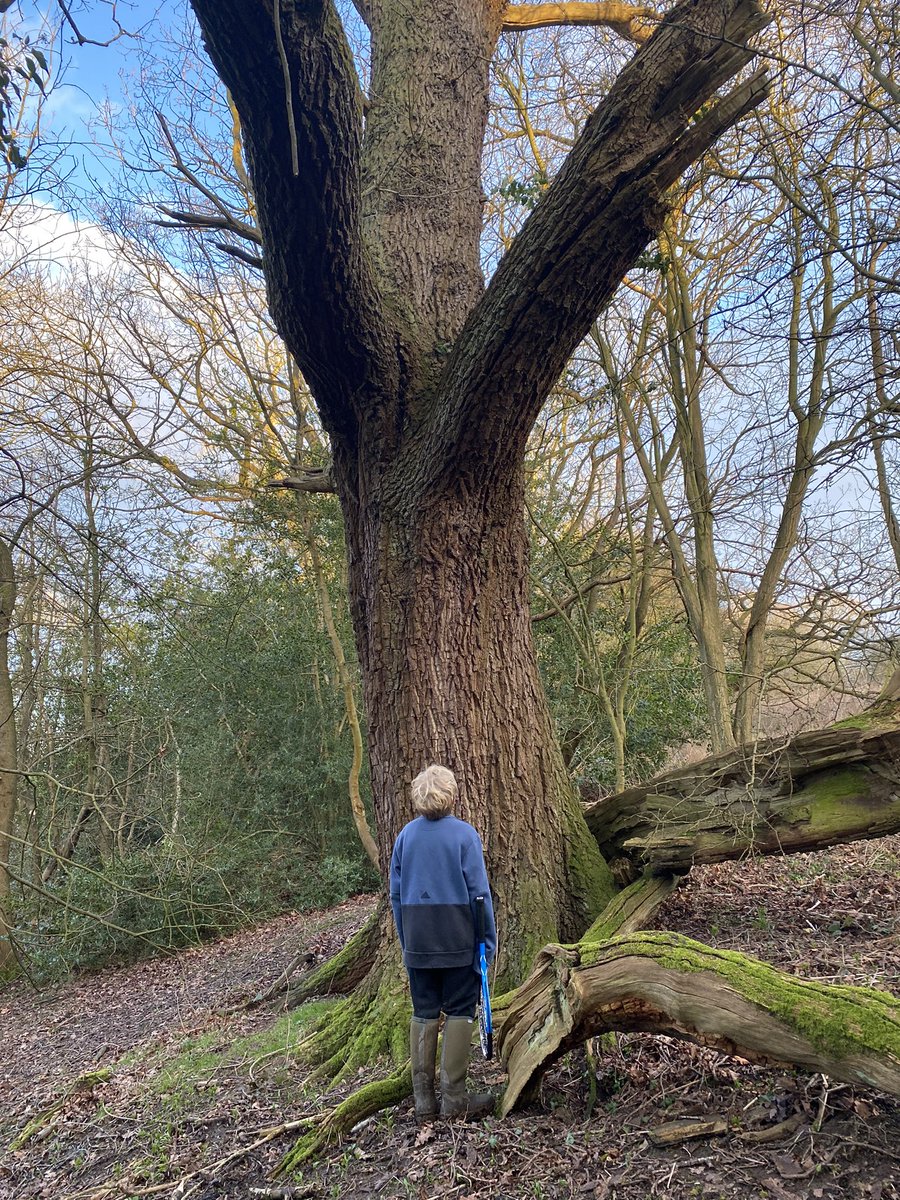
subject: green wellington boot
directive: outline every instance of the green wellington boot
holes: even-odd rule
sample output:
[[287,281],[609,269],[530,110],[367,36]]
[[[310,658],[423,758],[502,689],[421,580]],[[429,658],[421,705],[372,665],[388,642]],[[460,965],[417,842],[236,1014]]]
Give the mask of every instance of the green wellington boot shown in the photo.
[[441,1090],[442,1094],[441,1113],[442,1117],[461,1117],[468,1120],[477,1120],[493,1112],[496,1098],[490,1093],[467,1093],[466,1083],[471,1047],[473,1022],[466,1017],[447,1017],[444,1026],[441,1071]]
[[435,1074],[439,1019],[429,1020],[413,1017],[410,1026],[410,1054],[416,1119],[420,1123],[434,1119],[437,1115],[438,1110],[435,1092]]

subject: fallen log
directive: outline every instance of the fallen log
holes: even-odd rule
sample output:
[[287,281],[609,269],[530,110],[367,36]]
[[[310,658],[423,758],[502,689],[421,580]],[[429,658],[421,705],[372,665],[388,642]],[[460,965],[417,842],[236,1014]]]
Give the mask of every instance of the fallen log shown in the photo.
[[779,854],[822,849],[836,844],[900,832],[900,703],[888,700],[855,718],[787,740],[770,739],[745,745],[659,776],[648,783],[595,802],[584,811],[588,825],[619,879],[634,879],[647,866],[655,873],[687,872],[694,864],[719,862],[755,854]]
[[530,1095],[544,1070],[567,1050],[607,1031],[643,1031],[685,1038],[756,1062],[800,1065],[847,1082],[869,1085],[900,1096],[900,1001],[886,993],[866,988],[830,985],[800,979],[738,953],[718,950],[673,933],[642,933],[601,943],[583,942],[569,946],[549,945],[539,954],[534,970],[512,999],[499,1032],[498,1047],[509,1075],[500,1115],[510,1112],[522,1096]]

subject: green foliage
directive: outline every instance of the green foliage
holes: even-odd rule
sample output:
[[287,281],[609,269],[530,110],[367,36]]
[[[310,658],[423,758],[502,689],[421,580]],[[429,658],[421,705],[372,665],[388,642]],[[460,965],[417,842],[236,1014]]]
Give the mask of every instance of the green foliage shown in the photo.
[[[597,683],[597,671],[602,671],[608,690],[620,685],[617,676],[621,640],[626,636],[620,608],[611,596],[612,603],[602,603],[590,617],[589,628],[596,660],[587,664],[568,627],[558,619],[539,623],[536,630],[536,642],[541,672],[571,771],[605,789],[615,788],[615,763],[610,723]],[[626,771],[629,783],[649,778],[662,767],[670,750],[704,734],[705,712],[695,647],[681,613],[660,610],[645,629],[637,645],[627,701]]]
[[[20,937],[39,975],[50,976],[190,945],[284,910],[328,906],[378,882],[359,844],[346,792],[352,748],[332,649],[320,620],[314,581],[288,522],[278,510],[249,514],[240,530],[195,562],[188,536],[173,538],[167,571],[153,595],[142,594],[133,609],[127,595],[117,599],[107,622],[109,642],[100,689],[106,702],[109,775],[118,786],[86,824],[72,864],[62,866],[42,893],[28,890],[18,908]],[[56,830],[70,828],[82,802],[87,766],[78,641],[57,646],[56,674],[47,687],[56,700],[54,780],[34,779],[38,811],[55,812]],[[322,554],[340,613],[340,539],[327,509],[320,520]],[[35,876],[27,848],[21,866],[22,879]],[[59,834],[50,829],[41,840],[59,845]]]
[[512,202],[516,203],[529,210],[533,209],[548,185],[549,180],[545,171],[537,170],[525,180],[520,180],[510,176],[494,190],[494,194]]
[[18,142],[18,132],[13,123],[14,108],[23,96],[23,91],[30,85],[35,85],[42,93],[49,73],[48,63],[42,51],[32,43],[28,36],[13,35],[12,37],[0,37],[0,152],[8,170],[18,170],[25,166],[27,158]]
[[29,901],[20,905],[17,913],[21,944],[28,957],[30,973],[41,982],[79,971],[128,962],[151,954],[171,952],[227,933],[284,910],[286,892],[297,909],[332,905],[356,892],[373,887],[372,875],[361,860],[332,857],[303,871],[298,859],[296,875],[284,869],[271,836],[263,842],[270,852],[265,856],[258,840],[207,848],[201,858],[196,849],[164,841],[93,869],[74,864],[67,878],[52,891],[55,903]]

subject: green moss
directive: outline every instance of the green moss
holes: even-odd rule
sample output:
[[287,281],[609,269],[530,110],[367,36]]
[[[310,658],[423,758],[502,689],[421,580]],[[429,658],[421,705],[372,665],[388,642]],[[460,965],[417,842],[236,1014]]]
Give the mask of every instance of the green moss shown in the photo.
[[163,1064],[150,1083],[150,1090],[158,1095],[167,1095],[170,1099],[193,1093],[198,1085],[217,1073],[225,1070],[249,1072],[257,1060],[280,1054],[287,1060],[294,1059],[303,1034],[322,1020],[335,1005],[336,1001],[319,1001],[282,1015],[267,1027],[240,1038],[233,1038],[224,1030],[210,1030],[184,1039],[177,1051],[169,1047],[155,1049],[149,1060],[160,1059]]
[[848,768],[843,770],[823,771],[804,780],[802,792],[818,809],[823,806],[868,794],[871,778],[870,772],[863,768]]
[[381,1109],[397,1103],[412,1092],[411,1072],[407,1065],[403,1070],[385,1079],[372,1082],[355,1092],[333,1110],[314,1122],[314,1127],[302,1136],[280,1162],[275,1172],[276,1176],[295,1172],[329,1145],[352,1130],[357,1123]]
[[336,1086],[357,1070],[385,1057],[396,1063],[403,1063],[408,1056],[409,1021],[412,1010],[398,953],[382,966],[377,978],[338,1003],[320,1024],[310,1044],[308,1052],[309,1061],[318,1064],[313,1078]]
[[900,704],[895,700],[887,700],[876,704],[859,713],[834,723],[830,728],[837,730],[847,729],[868,730],[882,726],[887,727],[895,727],[900,713]]
[[610,870],[586,824],[580,811],[571,815],[567,832],[567,871],[572,894],[577,897],[582,911],[579,915],[579,924],[583,929],[599,916],[617,893],[618,888]]
[[818,1050],[839,1059],[860,1051],[888,1054],[900,1059],[900,1001],[886,993],[871,989],[821,983],[794,978],[769,965],[732,951],[717,950],[675,933],[655,933],[615,938],[604,944],[581,943],[578,948],[583,967],[631,952],[654,960],[667,969],[685,972],[709,972],[725,980],[736,992],[797,1031]]

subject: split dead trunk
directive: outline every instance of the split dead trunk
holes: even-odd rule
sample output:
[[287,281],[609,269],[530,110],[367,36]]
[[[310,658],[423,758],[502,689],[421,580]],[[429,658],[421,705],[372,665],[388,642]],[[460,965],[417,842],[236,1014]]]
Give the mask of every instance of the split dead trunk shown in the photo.
[[679,935],[656,933],[617,938],[604,944],[582,942],[573,946],[547,946],[506,1012],[499,1034],[499,1047],[510,1077],[500,1112],[506,1114],[532,1090],[543,1071],[565,1051],[600,1033],[611,1031],[642,1031],[681,1037],[759,1062],[798,1064],[851,1083],[861,1083],[900,1096],[900,1000],[873,989],[829,985],[802,980],[740,954],[714,950]]
[[686,872],[692,865],[738,859],[750,854],[779,854],[816,850],[844,842],[877,837],[900,831],[900,702],[888,699],[859,715],[822,730],[800,734],[788,741],[772,739],[746,744],[591,804],[586,811],[587,823],[619,879],[635,878],[646,866],[655,872]]

